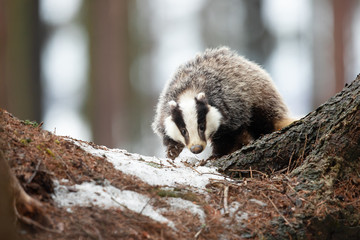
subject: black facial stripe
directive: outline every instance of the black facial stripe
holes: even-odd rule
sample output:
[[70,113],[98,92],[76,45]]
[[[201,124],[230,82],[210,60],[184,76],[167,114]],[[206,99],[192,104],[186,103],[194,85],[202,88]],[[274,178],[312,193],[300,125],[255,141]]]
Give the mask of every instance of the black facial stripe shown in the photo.
[[[196,98],[197,121],[198,125],[198,132],[201,140],[206,141],[205,135],[206,125],[206,116],[209,110],[208,105],[203,101],[198,101]],[[200,130],[200,128],[203,128],[203,131]]]
[[181,133],[184,137],[186,143],[187,145],[189,141],[189,137],[187,132],[185,135],[182,133],[182,129],[186,129],[186,125],[184,121],[183,116],[181,109],[180,110],[179,106],[178,106],[171,110],[171,115],[174,122],[178,128]]

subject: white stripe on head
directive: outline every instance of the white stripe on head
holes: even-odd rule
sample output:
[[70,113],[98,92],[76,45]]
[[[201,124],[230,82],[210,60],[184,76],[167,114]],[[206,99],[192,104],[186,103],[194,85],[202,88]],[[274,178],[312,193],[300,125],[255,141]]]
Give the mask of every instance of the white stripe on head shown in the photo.
[[186,145],[185,140],[177,126],[174,121],[173,121],[171,116],[170,116],[165,119],[164,123],[166,135],[167,135],[173,139],[175,141],[183,143],[185,145]]
[[205,136],[207,141],[218,129],[221,123],[222,116],[218,109],[214,107],[210,106],[209,107],[209,111],[207,114],[206,119],[206,123]]
[[182,112],[183,117],[189,136],[189,140],[188,147],[190,147],[194,145],[202,145],[205,149],[206,143],[200,139],[198,132],[197,111],[195,97],[197,95],[196,92],[190,90],[185,92],[179,97],[179,107]]

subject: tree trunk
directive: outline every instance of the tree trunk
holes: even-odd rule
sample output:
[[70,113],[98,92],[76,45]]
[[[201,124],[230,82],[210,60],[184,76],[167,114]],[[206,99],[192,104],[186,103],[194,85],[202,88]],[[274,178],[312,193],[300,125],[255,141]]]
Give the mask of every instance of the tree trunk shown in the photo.
[[[233,177],[255,175],[270,175],[275,173],[286,172],[288,176],[296,178],[298,182],[293,194],[306,193],[307,201],[307,206],[303,214],[297,217],[299,226],[303,225],[304,229],[308,230],[307,234],[318,239],[359,239],[360,235],[359,219],[360,177],[359,173],[360,165],[360,74],[357,79],[347,86],[343,90],[310,114],[281,131],[262,137],[251,144],[232,154],[217,160],[211,164],[216,166],[224,173]],[[284,237],[292,228],[281,219],[273,221],[274,225],[279,225]],[[299,231],[295,236],[299,238],[303,236]]]
[[344,90],[333,97],[327,102],[306,116],[280,131],[264,136],[238,151],[215,161],[210,164],[218,167],[223,172],[234,177],[234,172],[248,172],[251,168],[264,173],[269,174],[279,171],[291,172],[299,166],[305,167],[320,152],[327,157],[335,157],[344,159],[345,162],[351,162],[357,160],[360,154],[360,149],[359,145],[360,141],[360,74],[356,80],[344,88]]
[[42,116],[41,102],[42,100],[42,91],[40,79],[40,53],[39,49],[41,44],[40,38],[39,9],[39,1],[26,2],[17,0],[0,0],[0,94],[0,106],[7,109],[18,116],[24,119],[28,119],[40,121]]
[[127,127],[129,124],[127,114],[130,110],[126,107],[130,97],[129,92],[129,74],[128,69],[131,69],[128,65],[128,26],[127,15],[128,1],[97,1],[89,2],[89,6],[92,12],[90,16],[95,16],[90,20],[91,47],[90,51],[92,56],[91,69],[92,89],[93,93],[91,118],[93,123],[94,140],[98,143],[110,147],[114,147],[124,143],[126,138],[130,136]]
[[9,185],[9,180],[10,178],[9,173],[9,169],[4,159],[3,160],[3,155],[0,150],[0,193],[1,191],[0,198],[0,235],[5,239],[17,239],[15,228],[15,215],[13,207],[13,200],[12,191]]

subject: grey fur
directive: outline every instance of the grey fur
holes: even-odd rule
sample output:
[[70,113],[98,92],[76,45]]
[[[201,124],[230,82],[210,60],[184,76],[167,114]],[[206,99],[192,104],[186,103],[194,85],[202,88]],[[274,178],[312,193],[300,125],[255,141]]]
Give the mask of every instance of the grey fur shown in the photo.
[[170,115],[170,109],[168,102],[172,100],[177,102],[180,94],[189,89],[193,89],[197,92],[204,92],[208,101],[209,105],[216,107],[222,115],[221,125],[231,130],[235,130],[249,125],[253,114],[251,109],[259,109],[276,122],[288,118],[288,110],[281,97],[274,85],[271,78],[267,72],[255,63],[250,61],[225,47],[213,49],[208,49],[202,54],[198,54],[195,58],[180,66],[171,80],[167,82],[159,98],[155,118],[152,125],[154,132],[164,139],[165,138],[164,119]]

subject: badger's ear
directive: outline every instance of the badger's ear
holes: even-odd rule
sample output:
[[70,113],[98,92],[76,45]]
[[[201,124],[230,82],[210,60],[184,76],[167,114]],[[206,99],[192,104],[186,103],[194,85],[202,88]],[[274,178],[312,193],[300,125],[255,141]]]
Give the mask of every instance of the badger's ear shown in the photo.
[[196,101],[206,103],[207,101],[206,100],[206,96],[204,92],[201,92],[195,97]]
[[173,101],[169,101],[168,104],[170,108],[170,110],[174,110],[178,105],[175,101],[171,100]]

